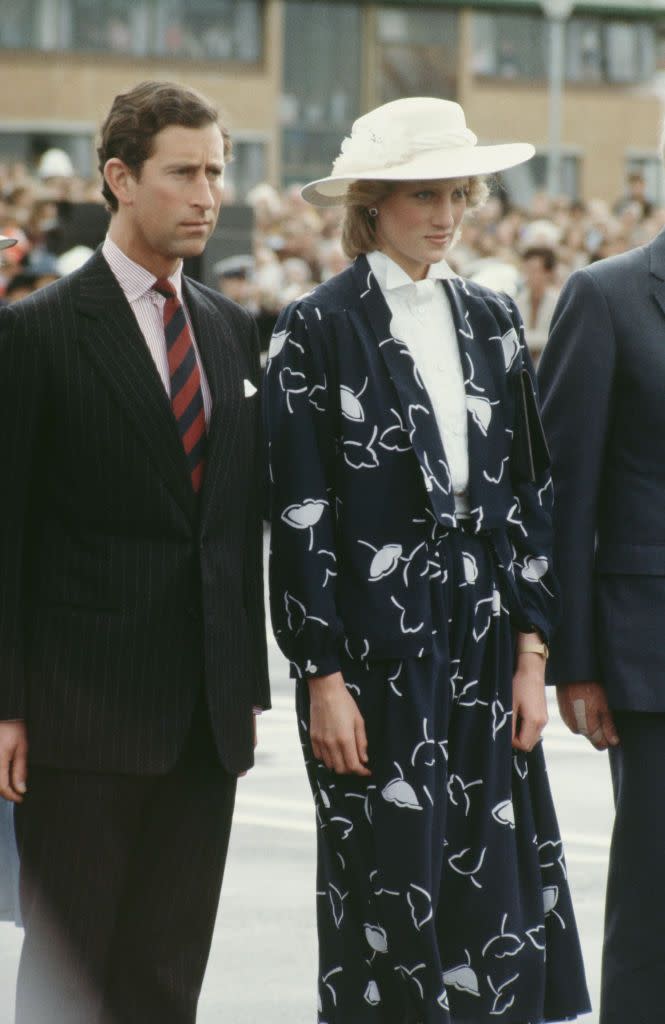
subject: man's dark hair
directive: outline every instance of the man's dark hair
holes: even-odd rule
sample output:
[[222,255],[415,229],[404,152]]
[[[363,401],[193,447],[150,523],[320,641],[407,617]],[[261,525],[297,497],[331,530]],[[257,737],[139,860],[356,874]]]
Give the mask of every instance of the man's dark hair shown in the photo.
[[127,93],[117,95],[101,128],[100,144],[97,150],[99,166],[103,181],[102,193],[112,213],[118,210],[118,202],[104,178],[104,167],[109,158],[119,158],[129,167],[134,177],[139,179],[144,162],[153,154],[155,136],[165,128],[174,125],[190,128],[198,128],[217,123],[222,133],[225,163],[231,159],[232,144],[229,132],[219,121],[218,112],[207,99],[194,90],[174,83],[148,81],[139,84]]
[[523,254],[522,259],[527,260],[533,258],[540,259],[544,270],[551,273],[557,266],[557,258],[555,253],[552,249],[545,246],[534,246],[527,249]]

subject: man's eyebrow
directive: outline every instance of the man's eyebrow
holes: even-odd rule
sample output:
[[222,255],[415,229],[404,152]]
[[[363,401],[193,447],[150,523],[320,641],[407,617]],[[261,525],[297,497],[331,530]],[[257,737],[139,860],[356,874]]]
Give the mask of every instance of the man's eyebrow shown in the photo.
[[[166,165],[166,170],[183,170],[196,169],[201,166],[201,162],[197,160],[184,160],[174,161]],[[223,161],[210,161],[205,164],[206,169],[211,169],[221,173],[226,165]]]

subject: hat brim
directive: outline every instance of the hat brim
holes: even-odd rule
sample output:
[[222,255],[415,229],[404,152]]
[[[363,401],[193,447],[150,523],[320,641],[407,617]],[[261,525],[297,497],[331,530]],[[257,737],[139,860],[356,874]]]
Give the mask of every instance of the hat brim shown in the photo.
[[342,204],[348,187],[352,182],[361,180],[404,181],[437,180],[492,174],[526,162],[535,155],[535,148],[527,142],[495,145],[459,147],[422,153],[404,163],[387,167],[361,170],[350,175],[333,175],[310,182],[301,191],[303,198],[315,206],[328,207]]
[[11,247],[17,244],[18,239],[11,237],[0,235],[0,250],[6,249]]

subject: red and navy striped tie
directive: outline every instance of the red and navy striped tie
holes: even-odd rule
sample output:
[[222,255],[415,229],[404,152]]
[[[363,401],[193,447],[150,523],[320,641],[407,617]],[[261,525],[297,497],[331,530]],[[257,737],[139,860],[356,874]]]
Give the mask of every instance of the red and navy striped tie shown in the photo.
[[164,328],[170,377],[171,404],[188,462],[193,490],[198,494],[202,485],[205,462],[206,428],[200,373],[192,339],[183,308],[171,283],[165,279],[158,279],[152,287],[165,298],[163,313]]

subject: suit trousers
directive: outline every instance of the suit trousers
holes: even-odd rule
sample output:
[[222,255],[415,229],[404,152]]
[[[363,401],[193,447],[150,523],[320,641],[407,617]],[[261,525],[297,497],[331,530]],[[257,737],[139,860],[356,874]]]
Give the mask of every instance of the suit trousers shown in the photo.
[[21,905],[26,930],[17,983],[16,1024],[193,1024],[213,933],[229,837],[237,781],[220,766],[203,698],[199,702],[185,746],[174,769],[161,777],[83,774],[37,766],[30,767],[28,796],[15,812],[21,860]]
[[655,1024],[663,1019],[663,976],[665,972],[665,869],[665,713],[614,711],[621,744],[609,752],[616,811],[611,847],[607,893],[601,995],[600,1024]]

